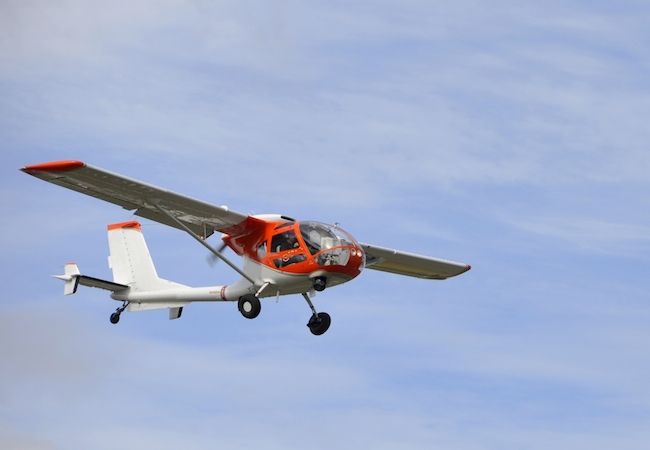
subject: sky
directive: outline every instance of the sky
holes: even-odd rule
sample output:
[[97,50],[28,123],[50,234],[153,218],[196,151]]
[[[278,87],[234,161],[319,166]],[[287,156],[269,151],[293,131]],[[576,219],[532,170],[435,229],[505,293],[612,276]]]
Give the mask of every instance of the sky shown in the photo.
[[[648,270],[650,243],[650,129],[646,123],[650,113],[650,5],[645,1],[302,1],[31,1],[0,1],[0,135],[2,143],[0,263],[4,284],[0,325],[0,447],[19,450],[184,448],[347,449],[646,449],[650,438],[650,312]],[[264,300],[259,318],[246,321],[231,303],[189,305],[180,320],[168,321],[166,311],[125,313],[116,327],[107,320],[117,305],[101,290],[83,289],[64,298],[60,282],[49,277],[74,260],[87,275],[108,279],[106,224],[131,219],[128,211],[31,178],[18,170],[23,165],[59,159],[75,159],[247,214],[275,213],[339,224],[363,242],[469,263],[472,271],[447,281],[427,281],[367,270],[356,280],[316,295],[315,305],[333,316],[328,333],[312,337],[305,325],[311,313],[299,295]],[[143,219],[143,230],[160,275],[194,286],[225,284],[238,277],[224,265],[208,265],[205,250],[184,233]]]

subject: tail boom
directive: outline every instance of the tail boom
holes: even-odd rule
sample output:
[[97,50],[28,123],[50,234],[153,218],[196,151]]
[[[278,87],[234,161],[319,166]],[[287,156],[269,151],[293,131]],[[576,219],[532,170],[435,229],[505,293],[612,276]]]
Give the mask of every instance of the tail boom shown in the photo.
[[191,287],[159,277],[143,236],[140,223],[135,221],[108,224],[109,266],[113,274],[113,281],[82,275],[77,265],[71,262],[64,266],[64,274],[54,276],[64,282],[64,295],[70,295],[76,293],[78,286],[82,285],[111,291],[110,298],[124,302],[111,317],[111,323],[119,322],[119,316],[126,308],[130,311],[140,311],[169,308],[169,319],[180,318],[184,306],[192,302],[229,301],[238,301],[242,296],[255,293],[256,286],[244,278],[229,286],[224,285],[205,287]]

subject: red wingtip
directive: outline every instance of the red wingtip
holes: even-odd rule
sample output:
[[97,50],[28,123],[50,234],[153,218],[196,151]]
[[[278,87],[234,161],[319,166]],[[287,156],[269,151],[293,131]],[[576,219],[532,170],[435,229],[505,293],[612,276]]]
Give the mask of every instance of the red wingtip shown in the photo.
[[125,228],[134,228],[138,230],[139,231],[141,231],[141,225],[139,222],[135,221],[126,221],[128,222],[123,222],[111,224],[108,225],[108,231],[120,229]]
[[84,162],[75,160],[62,160],[60,161],[54,161],[31,165],[25,166],[22,170],[27,172],[36,171],[55,171],[53,172],[68,171],[86,166]]

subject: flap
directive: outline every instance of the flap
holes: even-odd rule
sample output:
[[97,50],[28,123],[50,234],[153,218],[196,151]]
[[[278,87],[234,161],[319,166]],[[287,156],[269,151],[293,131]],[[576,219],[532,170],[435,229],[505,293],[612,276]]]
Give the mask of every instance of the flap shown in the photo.
[[463,263],[456,262],[395,250],[362,243],[361,245],[366,253],[366,268],[377,270],[408,276],[429,279],[436,279],[441,280],[459,275],[471,269],[471,266]]

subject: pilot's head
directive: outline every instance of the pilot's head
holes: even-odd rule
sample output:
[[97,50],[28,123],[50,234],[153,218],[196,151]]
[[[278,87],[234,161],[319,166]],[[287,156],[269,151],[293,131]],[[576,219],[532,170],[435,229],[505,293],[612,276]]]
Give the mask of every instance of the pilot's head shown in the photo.
[[287,233],[286,237],[287,239],[287,241],[290,247],[294,247],[292,248],[298,247],[298,242],[294,234]]

